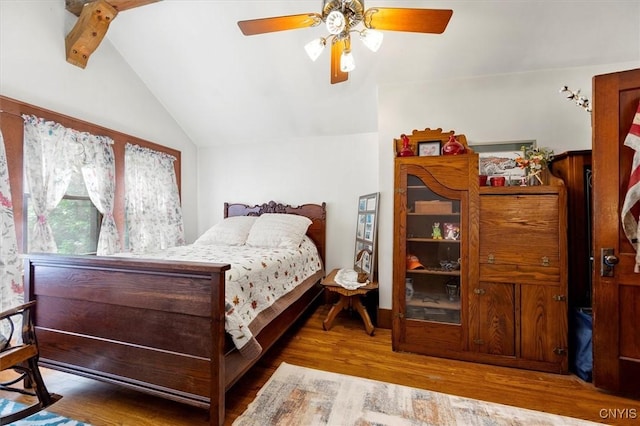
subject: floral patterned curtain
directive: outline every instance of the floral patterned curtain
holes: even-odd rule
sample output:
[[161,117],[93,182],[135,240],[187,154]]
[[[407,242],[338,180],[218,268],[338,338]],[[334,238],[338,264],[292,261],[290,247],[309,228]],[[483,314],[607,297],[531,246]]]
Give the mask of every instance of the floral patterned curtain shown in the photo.
[[184,235],[182,213],[174,167],[175,157],[153,150],[128,143],[125,147],[125,205],[127,242],[129,251],[139,253],[176,246],[184,244]]
[[90,199],[103,216],[97,248],[97,255],[112,254],[121,250],[119,236],[113,214],[115,191],[115,160],[111,137],[97,136],[65,127],[57,123],[33,116],[23,115],[25,132],[24,136],[25,164],[27,183],[31,198],[31,203],[37,218],[34,230],[29,233],[29,243],[28,252],[58,252],[52,231],[47,220],[49,213],[57,206],[64,196],[74,172],[81,171]]
[[24,123],[24,157],[27,183],[30,194],[30,200],[37,218],[34,229],[29,233],[28,252],[56,252],[57,248],[52,231],[47,219],[49,214],[59,203],[65,194],[73,173],[73,157],[78,151],[71,146],[70,141],[73,136],[73,131],[57,123],[33,116],[23,115]]
[[12,200],[10,190],[10,185],[4,141],[1,130],[0,133],[0,312],[23,303],[24,296],[22,272],[23,268],[18,253],[17,243],[14,220]]
[[81,171],[90,199],[103,216],[97,247],[97,255],[107,255],[121,251],[121,245],[113,213],[115,193],[115,160],[112,146],[113,139],[103,136],[97,136],[84,132],[77,135],[77,140],[84,148],[84,159]]

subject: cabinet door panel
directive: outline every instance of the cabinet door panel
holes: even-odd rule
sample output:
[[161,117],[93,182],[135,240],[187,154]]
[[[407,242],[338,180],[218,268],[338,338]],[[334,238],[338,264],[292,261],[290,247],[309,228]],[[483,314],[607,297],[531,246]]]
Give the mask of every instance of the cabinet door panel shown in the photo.
[[508,196],[496,195],[483,195],[480,199],[480,263],[528,265],[546,267],[560,267],[560,261],[558,237],[559,233],[559,217],[558,196],[554,194],[548,195],[537,194],[533,195],[521,195]]
[[566,294],[559,292],[560,287],[555,287],[539,285],[521,285],[521,330],[520,337],[522,358],[530,360],[541,361],[564,365],[563,371],[566,371],[567,362],[567,309]]
[[514,284],[480,282],[478,286],[470,292],[470,339],[469,346],[472,351],[496,355],[515,356],[515,309]]

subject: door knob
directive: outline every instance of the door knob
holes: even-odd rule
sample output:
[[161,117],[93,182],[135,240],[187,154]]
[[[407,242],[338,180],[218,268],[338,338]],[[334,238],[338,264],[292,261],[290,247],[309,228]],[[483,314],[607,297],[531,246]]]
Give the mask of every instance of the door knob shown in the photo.
[[601,277],[614,277],[614,266],[619,263],[619,257],[615,256],[613,248],[601,248]]
[[604,256],[603,260],[605,264],[612,267],[619,263],[619,260],[617,256],[613,255],[607,255],[605,256]]

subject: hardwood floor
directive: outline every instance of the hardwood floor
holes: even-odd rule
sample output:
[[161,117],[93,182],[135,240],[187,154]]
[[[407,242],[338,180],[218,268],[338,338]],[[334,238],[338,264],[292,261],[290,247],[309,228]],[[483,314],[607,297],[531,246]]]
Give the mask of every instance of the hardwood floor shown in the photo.
[[[322,321],[329,311],[329,305],[320,307],[291,331],[242,379],[227,394],[227,418],[225,423],[229,425],[243,412],[262,386],[281,362],[383,381],[574,417],[609,424],[630,425],[640,423],[640,401],[604,393],[573,375],[558,375],[448,360],[405,353],[396,353],[391,350],[391,330],[376,329],[374,336],[368,336],[364,331],[362,322],[357,315],[343,312],[337,317],[331,331],[322,331]],[[43,372],[50,391],[63,395],[61,400],[48,409],[53,412],[97,426],[103,425],[208,426],[206,411],[103,383],[46,369]]]

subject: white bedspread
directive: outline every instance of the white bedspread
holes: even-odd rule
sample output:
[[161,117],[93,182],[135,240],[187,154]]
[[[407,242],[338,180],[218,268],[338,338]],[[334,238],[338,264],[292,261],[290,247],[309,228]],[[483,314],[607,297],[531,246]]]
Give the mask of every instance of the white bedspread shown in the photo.
[[186,245],[155,252],[141,254],[121,253],[116,256],[185,261],[227,263],[232,266],[226,273],[225,297],[226,301],[226,316],[225,327],[237,348],[241,349],[254,340],[249,326],[259,313],[272,306],[274,302],[289,292],[313,274],[322,269],[322,263],[315,244],[306,236],[298,249],[272,248],[262,248],[247,246],[203,245]]

